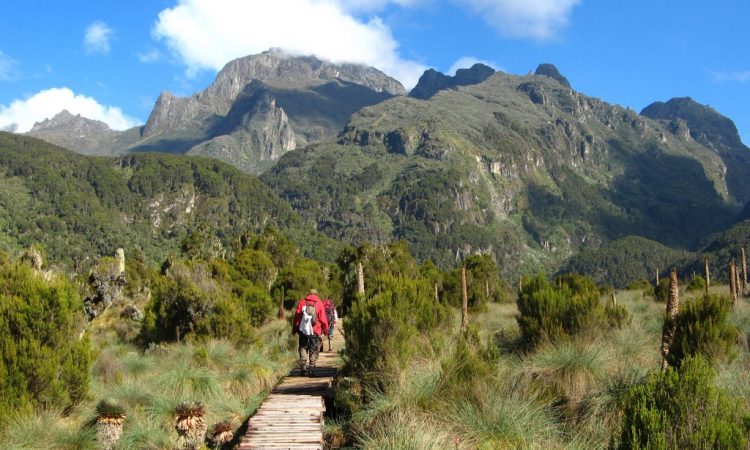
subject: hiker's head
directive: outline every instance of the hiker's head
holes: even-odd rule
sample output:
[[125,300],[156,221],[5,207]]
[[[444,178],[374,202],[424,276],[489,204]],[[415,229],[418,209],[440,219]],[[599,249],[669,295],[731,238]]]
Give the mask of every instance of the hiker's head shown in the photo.
[[317,296],[318,295],[318,291],[317,290],[313,288],[314,289],[310,289],[308,293],[308,297],[309,295],[313,295]]

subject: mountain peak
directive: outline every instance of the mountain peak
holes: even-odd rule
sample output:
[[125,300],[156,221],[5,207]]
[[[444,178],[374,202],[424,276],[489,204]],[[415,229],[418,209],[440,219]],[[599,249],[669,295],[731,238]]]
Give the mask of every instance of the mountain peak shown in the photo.
[[571,88],[571,86],[567,79],[565,78],[553,64],[543,63],[539,64],[535,71],[534,75],[545,76],[554,79],[566,87]]
[[339,80],[365,87],[375,92],[393,95],[405,94],[406,90],[399,82],[374,68],[358,64],[336,64],[321,60],[314,56],[295,56],[277,48],[272,48],[262,53],[241,57],[229,62],[220,70],[215,79],[206,89],[190,97],[175,97],[168,93],[162,93],[155,105],[143,130],[143,137],[147,138],[188,130],[202,130],[211,123],[212,117],[227,115],[234,102],[246,86],[255,80],[260,81],[271,87],[283,89],[302,89],[321,85]]
[[29,133],[40,132],[40,131],[56,129],[62,127],[71,127],[80,130],[86,129],[87,132],[110,132],[112,131],[106,123],[96,120],[84,117],[79,114],[74,115],[67,110],[64,109],[52,117],[45,119],[40,122],[36,122]]
[[468,85],[477,84],[484,81],[495,73],[494,69],[486,65],[479,63],[475,63],[471,68],[458,69],[454,76],[446,75],[434,69],[427,69],[420,78],[417,84],[410,92],[408,96],[424,100],[431,98],[437,91]]
[[684,120],[689,128],[691,137],[695,140],[712,148],[720,149],[741,147],[742,145],[737,128],[732,120],[722,115],[712,107],[698,103],[690,97],[677,97],[664,102],[654,102],[643,109],[640,114],[649,118],[661,120]]

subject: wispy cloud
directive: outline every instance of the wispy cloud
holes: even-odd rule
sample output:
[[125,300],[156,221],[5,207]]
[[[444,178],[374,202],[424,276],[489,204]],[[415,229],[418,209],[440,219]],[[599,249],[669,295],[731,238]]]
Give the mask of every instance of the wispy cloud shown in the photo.
[[17,69],[17,62],[12,58],[0,50],[0,81],[11,81],[17,79],[20,75]]
[[114,31],[105,22],[97,21],[90,24],[86,29],[84,40],[84,45],[86,52],[91,54],[96,53],[107,54],[110,50],[110,41],[114,34]]
[[[153,33],[157,39],[163,39],[191,74],[204,69],[218,70],[232,59],[266,50],[272,47],[279,47],[292,54],[312,54],[329,61],[360,63],[373,66],[401,81],[407,87],[413,87],[425,68],[422,64],[400,57],[398,45],[387,25],[376,16],[364,22],[351,13],[352,6],[343,0],[276,0],[272,2],[249,2],[242,0],[179,0],[177,6],[160,11]],[[408,4],[415,0],[356,0],[356,9],[380,9],[389,3]]]
[[733,71],[727,72],[709,71],[715,82],[738,82],[742,83],[750,81],[750,70],[744,70],[740,71]]
[[138,55],[139,60],[144,63],[151,63],[156,62],[162,59],[162,53],[157,49],[151,49],[143,53],[139,52]]
[[572,9],[579,4],[582,0],[452,0],[464,5],[471,11],[479,15],[491,26],[505,36],[541,40],[549,40],[558,37],[561,30],[567,27]]
[[93,98],[83,95],[74,93],[70,88],[53,88],[41,91],[25,99],[16,99],[8,105],[0,105],[0,129],[9,130],[21,133],[29,131],[35,123],[52,117],[64,109],[74,114],[79,114],[88,118],[102,121],[108,124],[112,129],[123,130],[137,125],[139,121],[124,114],[120,108],[112,106],[103,105]]

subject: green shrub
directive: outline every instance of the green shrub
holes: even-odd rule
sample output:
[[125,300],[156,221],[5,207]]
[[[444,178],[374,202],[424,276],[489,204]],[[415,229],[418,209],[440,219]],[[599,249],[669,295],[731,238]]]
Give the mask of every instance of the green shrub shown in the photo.
[[427,281],[384,275],[377,282],[382,291],[371,298],[355,301],[351,308],[348,319],[344,324],[346,336],[346,350],[348,365],[359,375],[388,376],[397,374],[404,366],[417,349],[420,332],[426,334],[446,332],[449,325],[450,312],[448,307],[436,302],[433,297],[434,289]]
[[242,302],[232,295],[227,287],[213,278],[207,265],[198,261],[172,261],[164,275],[157,278],[152,287],[153,292],[151,301],[146,305],[141,333],[141,338],[147,342],[178,341],[184,339],[227,338],[237,342],[244,342],[252,338],[251,324],[253,321],[249,310]]
[[654,288],[654,300],[658,302],[665,303],[667,302],[669,294],[669,286],[670,280],[666,277],[661,279],[659,283]]
[[704,278],[699,275],[694,275],[690,281],[687,287],[687,291],[691,292],[698,291],[705,291],[706,286],[706,282]]
[[91,363],[91,350],[87,336],[81,337],[82,328],[85,321],[82,302],[75,287],[62,277],[48,281],[37,275],[27,265],[18,263],[7,263],[0,265],[0,358],[0,417],[11,410],[28,410],[34,407],[53,407],[66,408],[82,398],[87,393]]
[[617,449],[741,449],[747,446],[747,437],[743,430],[741,420],[732,403],[725,394],[715,387],[715,375],[708,363],[700,357],[686,359],[680,369],[669,369],[663,373],[652,373],[644,383],[632,387],[626,395],[623,419]]
[[[468,304],[470,309],[476,311],[485,310],[488,302],[509,302],[511,298],[510,289],[500,276],[497,266],[490,255],[470,255],[465,261],[467,284]],[[461,268],[459,267],[448,273],[443,281],[443,287],[442,298],[445,303],[460,307],[462,301]]]
[[641,290],[644,295],[650,296],[654,296],[654,287],[648,280],[644,279],[640,279],[627,285],[626,290]]
[[251,323],[256,326],[263,325],[273,313],[277,311],[277,305],[265,287],[243,280],[234,283],[232,290],[234,295],[239,299],[250,318]]
[[672,366],[679,367],[683,359],[691,355],[700,354],[710,362],[730,356],[739,331],[729,320],[729,316],[731,300],[725,296],[709,295],[684,303],[681,308],[676,318],[675,338],[669,352],[669,361]]
[[624,306],[618,305],[612,305],[608,304],[604,310],[605,321],[610,328],[623,328],[629,325],[632,320],[632,316]]
[[544,339],[555,340],[585,332],[590,330],[601,323],[604,312],[604,308],[599,299],[599,291],[594,285],[578,278],[570,278],[566,281],[560,280],[558,285],[551,285],[542,274],[529,281],[525,282],[517,301],[519,313],[517,319],[523,342],[528,345],[534,345]]

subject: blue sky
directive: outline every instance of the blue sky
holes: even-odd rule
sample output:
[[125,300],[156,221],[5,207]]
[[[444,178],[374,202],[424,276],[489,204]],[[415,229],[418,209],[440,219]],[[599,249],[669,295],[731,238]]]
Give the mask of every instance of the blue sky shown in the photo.
[[219,0],[44,1],[33,0],[5,5],[0,23],[0,130],[16,126],[19,131],[65,108],[122,128],[144,122],[161,90],[186,96],[209,85],[219,68],[233,58],[259,52],[274,45],[297,53],[312,53],[329,60],[361,62],[375,66],[411,86],[427,66],[447,72],[459,61],[483,60],[509,73],[525,74],[542,62],[554,63],[578,91],[639,111],[651,102],[688,95],[736,121],[744,143],[750,143],[750,35],[745,31],[750,14],[748,0],[722,0],[715,2],[681,0],[611,2],[588,0],[277,0],[270,2]]

